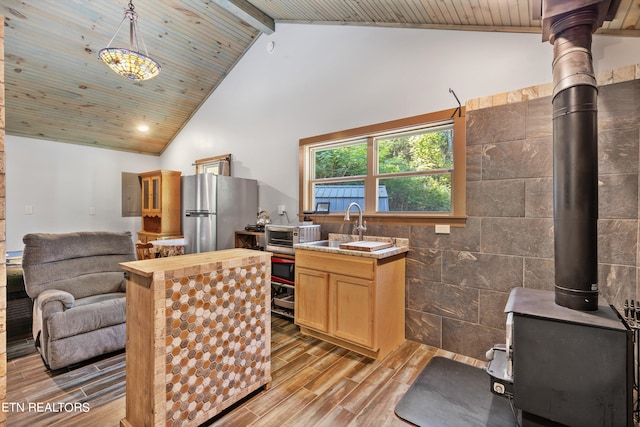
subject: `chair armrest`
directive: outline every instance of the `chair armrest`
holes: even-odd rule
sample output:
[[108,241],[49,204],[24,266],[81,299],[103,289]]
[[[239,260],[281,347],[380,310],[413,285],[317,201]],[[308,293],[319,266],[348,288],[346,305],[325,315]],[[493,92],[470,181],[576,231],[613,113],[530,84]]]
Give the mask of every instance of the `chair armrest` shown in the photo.
[[[50,312],[62,311],[73,307],[75,303],[75,299],[73,295],[65,291],[59,290],[48,290],[41,292],[37,299],[41,311],[52,313]],[[52,308],[57,304],[51,304],[58,301],[58,308]],[[45,308],[48,304],[49,306]]]

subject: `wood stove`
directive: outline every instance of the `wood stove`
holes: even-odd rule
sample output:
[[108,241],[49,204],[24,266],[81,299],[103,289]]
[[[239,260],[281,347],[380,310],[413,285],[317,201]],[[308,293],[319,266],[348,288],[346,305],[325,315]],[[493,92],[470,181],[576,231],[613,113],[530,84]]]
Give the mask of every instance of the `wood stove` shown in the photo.
[[604,21],[613,19],[620,0],[542,0],[543,40],[554,44],[553,76],[554,228],[555,292],[521,288],[512,289],[505,310],[508,314],[506,345],[495,347],[488,353],[492,392],[508,397],[520,412],[523,426],[625,427],[633,425],[633,333],[619,313],[598,295],[597,222],[598,217],[597,100],[598,89],[591,61],[591,35]]
[[563,425],[580,427],[599,426],[632,426],[633,396],[633,333],[614,307],[607,305],[603,298],[599,299],[598,310],[589,312],[570,309],[554,303],[554,292],[521,288],[512,289],[505,311],[512,314],[512,343],[507,358],[513,362],[513,405],[522,411],[522,426],[548,426]]

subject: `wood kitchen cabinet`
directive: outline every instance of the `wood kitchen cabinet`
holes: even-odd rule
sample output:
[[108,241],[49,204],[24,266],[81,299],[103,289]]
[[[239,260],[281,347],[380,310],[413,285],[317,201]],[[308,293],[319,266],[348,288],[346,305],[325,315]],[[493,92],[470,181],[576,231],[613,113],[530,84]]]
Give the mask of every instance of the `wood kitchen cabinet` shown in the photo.
[[325,333],[329,333],[329,274],[325,272],[305,268],[298,265],[296,267],[296,294],[294,310],[295,316],[295,323],[301,326],[306,326]]
[[156,174],[155,172],[150,175],[141,177],[142,189],[142,212],[148,214],[159,212],[161,212],[160,202],[161,200],[161,181],[162,183],[161,173]]
[[145,243],[152,240],[175,238],[181,237],[180,204],[180,198],[181,172],[165,170],[155,170],[138,175],[141,181],[142,193],[142,229],[138,234],[138,240]]
[[300,326],[302,333],[317,337],[373,358],[379,359],[383,358],[404,340],[405,270],[405,253],[380,259],[305,250],[296,250],[295,322]]

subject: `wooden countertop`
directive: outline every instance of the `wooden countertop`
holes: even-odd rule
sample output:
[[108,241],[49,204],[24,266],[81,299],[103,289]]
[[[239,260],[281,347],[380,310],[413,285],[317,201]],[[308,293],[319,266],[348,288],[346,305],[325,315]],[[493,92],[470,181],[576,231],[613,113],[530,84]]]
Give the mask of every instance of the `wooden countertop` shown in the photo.
[[204,265],[209,265],[215,263],[233,263],[253,257],[271,257],[271,253],[269,252],[237,248],[233,249],[185,255],[125,262],[118,264],[125,270],[142,276],[151,277],[156,271],[172,271]]

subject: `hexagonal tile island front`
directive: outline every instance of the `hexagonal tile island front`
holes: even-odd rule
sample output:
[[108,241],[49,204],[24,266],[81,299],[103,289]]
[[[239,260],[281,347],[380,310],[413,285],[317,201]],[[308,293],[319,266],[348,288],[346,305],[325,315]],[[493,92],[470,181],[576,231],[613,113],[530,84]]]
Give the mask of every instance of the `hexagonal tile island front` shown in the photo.
[[270,253],[241,249],[231,250],[123,263],[123,267],[129,274],[127,285],[127,414],[120,425],[188,426],[199,425],[255,390],[271,382],[270,354]]

